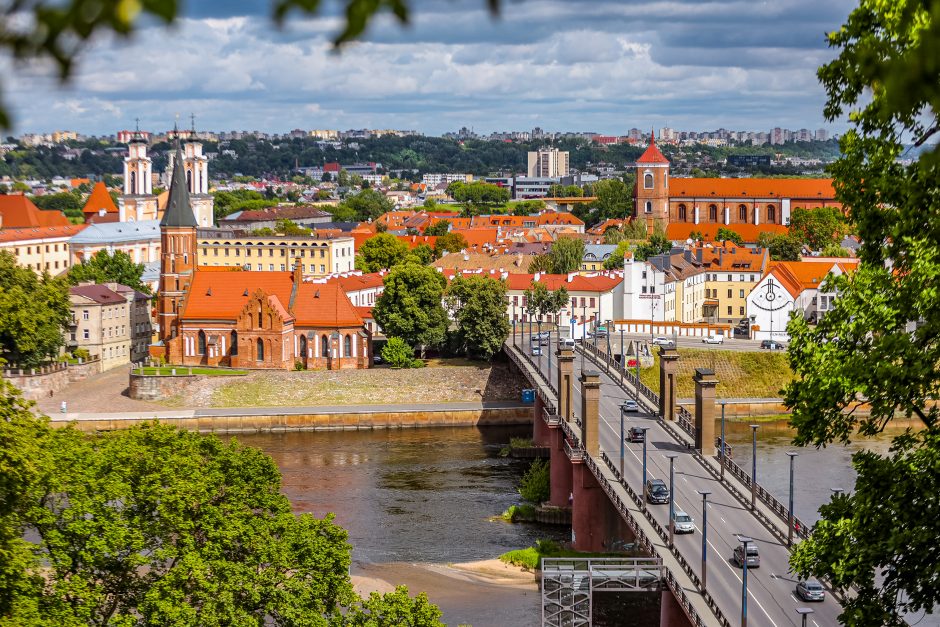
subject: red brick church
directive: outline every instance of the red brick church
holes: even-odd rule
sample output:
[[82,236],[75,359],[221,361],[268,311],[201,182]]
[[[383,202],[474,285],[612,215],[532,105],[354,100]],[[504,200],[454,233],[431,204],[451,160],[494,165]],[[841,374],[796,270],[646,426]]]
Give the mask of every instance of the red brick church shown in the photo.
[[691,232],[697,231],[712,240],[719,227],[725,227],[739,232],[749,241],[754,241],[760,231],[786,232],[792,209],[828,206],[842,207],[836,200],[831,179],[741,178],[670,178],[670,163],[656,145],[655,137],[652,133],[649,146],[636,163],[636,181],[634,189],[634,214],[637,219],[645,219],[651,227],[656,220],[667,226],[667,236],[673,240],[687,239]]
[[160,342],[151,347],[151,355],[165,358],[168,363],[190,366],[202,365],[265,369],[294,369],[298,362],[308,369],[327,369],[368,368],[371,363],[371,336],[359,314],[339,285],[304,280],[299,267],[285,272],[241,271],[197,267],[196,222],[190,201],[181,153],[178,147],[166,210],[161,223],[161,272],[157,305]]

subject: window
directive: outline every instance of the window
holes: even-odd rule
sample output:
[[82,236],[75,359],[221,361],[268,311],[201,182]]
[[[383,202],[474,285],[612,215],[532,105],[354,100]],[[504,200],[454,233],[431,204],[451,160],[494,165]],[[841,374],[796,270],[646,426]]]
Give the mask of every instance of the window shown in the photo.
[[687,221],[687,210],[686,205],[680,204],[678,208],[678,217],[679,221]]
[[82,313],[83,320],[89,320],[89,310],[85,309]]
[[217,247],[216,249],[213,249],[213,254],[214,256],[218,256],[219,251],[218,251]]
[[206,351],[206,337],[204,331],[200,330],[198,334],[198,344],[197,355],[205,355]]
[[230,256],[230,251],[227,247],[225,250],[225,256]]
[[[280,264],[280,271],[285,271],[285,264]],[[273,263],[272,265],[272,271],[273,269]]]
[[325,334],[321,336],[321,357],[329,357],[330,355],[329,341],[328,336]]
[[251,252],[252,252],[251,248],[246,248],[246,257],[249,256],[251,256]]
[[644,189],[653,189],[654,185],[654,178],[652,173],[648,172],[644,174]]
[[[320,274],[325,273],[325,265],[321,264],[320,267]],[[311,269],[313,272],[313,265],[311,265]]]
[[256,361],[264,361],[264,345],[262,339],[256,339]]
[[234,356],[238,355],[238,341],[237,332],[234,330],[231,334],[231,344],[230,355]]
[[747,209],[746,205],[741,204],[743,205],[739,205],[739,220],[743,223],[748,223],[747,214]]
[[[325,249],[321,249],[320,252],[320,257],[323,258],[325,257]],[[342,251],[343,250],[339,251],[342,252]]]
[[595,306],[595,298],[593,297],[591,297],[589,306],[592,308],[596,307]]
[[727,313],[729,316],[732,315],[732,308],[733,307],[729,306],[727,308]]
[[87,340],[90,339],[90,334],[89,329],[84,329],[83,332],[83,339]]
[[259,328],[263,328],[262,304],[259,304],[258,309],[258,317],[257,324]]
[[344,338],[344,357],[352,357],[352,339],[350,335],[346,335]]
[[235,251],[235,256],[240,256],[240,248],[236,248]]
[[776,211],[774,205],[767,205],[767,218],[768,222],[772,223],[776,223]]
[[650,201],[646,201],[645,206],[645,212],[648,213],[652,213],[652,204]]
[[269,264],[269,271],[274,271],[274,264]]
[[301,335],[299,339],[299,355],[302,359],[307,357],[307,339],[305,335]]
[[739,315],[744,315],[745,313],[745,307],[741,306],[740,308],[739,306]]
[[740,289],[739,292],[739,296],[740,298],[744,298],[745,296],[745,291],[744,289]]
[[728,289],[727,292],[727,296],[728,298],[732,298],[732,289]]

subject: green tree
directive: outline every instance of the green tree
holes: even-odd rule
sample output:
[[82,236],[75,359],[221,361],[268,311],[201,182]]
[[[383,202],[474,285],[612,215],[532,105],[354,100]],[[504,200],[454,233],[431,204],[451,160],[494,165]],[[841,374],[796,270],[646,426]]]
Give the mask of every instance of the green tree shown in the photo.
[[374,221],[386,212],[394,210],[394,204],[382,193],[373,189],[365,189],[357,194],[348,196],[344,199],[343,204],[354,212],[355,219],[359,221]]
[[725,227],[719,227],[715,238],[719,241],[729,241],[741,246],[745,245],[744,238],[740,234],[733,230]]
[[427,244],[423,243],[414,247],[409,253],[406,259],[413,259],[422,265],[426,265],[432,262],[435,257],[434,250]]
[[764,232],[759,235],[758,241],[758,245],[768,249],[771,259],[775,261],[798,261],[802,253],[803,247],[799,239],[790,235],[778,234]]
[[377,272],[384,269],[389,269],[404,261],[409,252],[408,245],[390,233],[380,233],[364,241],[355,258],[355,267],[364,272]]
[[414,361],[414,349],[403,340],[397,337],[390,337],[381,352],[382,359],[391,366],[397,368],[411,368]]
[[[863,450],[852,455],[857,477],[854,490],[819,508],[821,516],[809,539],[796,545],[790,562],[797,574],[826,577],[838,589],[856,588],[843,604],[842,625],[902,625],[905,612],[931,611],[940,601],[935,558],[940,525],[935,513],[940,506],[940,408],[935,401],[940,384],[940,292],[937,288],[940,264],[940,146],[927,141],[940,130],[940,69],[937,52],[940,42],[940,2],[916,0],[861,0],[842,27],[828,36],[839,56],[818,71],[827,93],[825,117],[834,121],[849,112],[850,129],[840,138],[841,157],[831,168],[838,200],[849,208],[848,225],[861,239],[857,272],[828,279],[824,289],[838,295],[831,310],[813,328],[798,315],[789,322],[789,361],[797,377],[784,391],[797,444],[822,446],[880,433],[896,419],[919,419],[924,428],[895,436],[886,455]],[[867,416],[855,411],[863,401],[870,407]],[[922,150],[908,151],[907,142]]]
[[668,253],[672,248],[672,243],[664,236],[657,233],[650,235],[647,241],[642,243],[637,246],[634,252],[634,258],[642,262],[653,256]]
[[507,312],[507,302],[506,285],[501,281],[486,276],[475,276],[463,277],[458,275],[450,284],[445,293],[445,304],[456,324],[456,337],[460,350],[469,357],[479,359],[488,360],[501,349],[510,331],[510,325]]
[[562,237],[553,243],[552,247],[547,254],[550,262],[550,273],[555,274],[566,274],[578,270],[581,266],[585,252],[585,245],[583,241],[579,239]]
[[825,257],[840,257],[847,258],[853,256],[851,251],[837,243],[829,243],[821,250],[821,255]]
[[433,236],[441,236],[445,235],[449,232],[450,224],[449,220],[439,220],[425,228],[424,235]]
[[442,305],[442,298],[446,282],[445,277],[433,268],[412,263],[396,265],[384,278],[384,291],[378,298],[372,311],[377,324],[391,337],[399,337],[412,346],[419,348],[423,360],[426,348],[441,346],[448,326],[447,315]]
[[3,250],[0,254],[0,356],[10,364],[28,367],[36,366],[57,355],[64,342],[63,332],[71,317],[67,282],[60,279],[51,278],[46,271],[40,278],[31,270],[17,265],[14,256],[9,252]]
[[76,285],[81,282],[107,283],[114,282],[130,287],[146,294],[151,294],[150,288],[140,280],[144,271],[144,264],[134,263],[130,255],[122,251],[115,251],[113,255],[105,250],[97,251],[91,258],[73,266],[68,270],[67,279],[71,285]]
[[789,233],[812,250],[817,251],[821,250],[830,244],[838,244],[846,233],[844,216],[838,209],[831,207],[822,207],[812,209],[796,208],[792,211],[789,229]]
[[446,253],[452,253],[459,252],[465,249],[468,244],[463,234],[450,232],[437,238],[434,245],[434,253],[436,258],[439,258]]
[[624,219],[633,214],[634,209],[632,189],[619,179],[605,179],[595,183],[593,187],[593,194],[597,199],[591,205],[594,211],[593,222],[601,222],[607,219]]
[[516,202],[512,206],[512,214],[516,216],[527,216],[539,213],[544,210],[546,206],[544,201],[540,200],[525,200]]
[[539,504],[550,499],[550,465],[541,459],[537,459],[531,464],[529,468],[523,476],[520,486],[518,490],[523,499],[530,502]]
[[369,598],[356,603],[344,617],[343,627],[384,627],[392,625],[403,627],[444,627],[440,620],[442,613],[436,606],[430,603],[425,593],[421,593],[415,597],[409,597],[406,586],[397,586],[395,591],[381,595],[373,591]]
[[617,244],[617,248],[613,251],[608,259],[604,263],[604,268],[609,270],[624,269],[624,257],[631,249],[632,245],[629,240],[622,240]]
[[560,311],[566,307],[570,299],[567,289],[563,286],[556,290],[550,291],[543,282],[534,282],[524,292],[524,301],[526,305],[526,310],[529,314],[538,316],[539,331],[541,331],[541,321],[545,316],[552,315],[557,316]]
[[527,272],[532,274],[544,272],[545,273],[550,273],[552,266],[552,261],[548,254],[541,254],[534,257],[527,268]]

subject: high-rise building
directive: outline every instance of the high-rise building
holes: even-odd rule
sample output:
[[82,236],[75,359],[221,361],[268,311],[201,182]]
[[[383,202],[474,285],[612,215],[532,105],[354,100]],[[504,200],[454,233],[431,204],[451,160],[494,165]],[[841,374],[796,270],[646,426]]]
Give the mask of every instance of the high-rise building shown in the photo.
[[546,177],[553,178],[565,176],[569,175],[569,153],[566,151],[560,151],[555,148],[550,149],[541,149],[537,151],[528,153],[528,177]]
[[828,141],[828,133],[826,129],[817,129],[815,132],[815,141]]

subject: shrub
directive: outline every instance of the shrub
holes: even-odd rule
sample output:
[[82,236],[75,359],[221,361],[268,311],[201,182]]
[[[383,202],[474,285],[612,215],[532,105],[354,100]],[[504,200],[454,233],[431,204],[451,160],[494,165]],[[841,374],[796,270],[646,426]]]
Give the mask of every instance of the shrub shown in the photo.
[[520,505],[511,505],[501,516],[502,519],[508,522],[519,522],[536,521],[536,507],[531,504],[522,504]]
[[415,367],[414,351],[403,339],[396,337],[390,337],[387,342],[381,353],[382,359],[391,366],[395,368],[406,368]]
[[550,499],[550,465],[541,459],[537,459],[529,468],[524,475],[518,490],[524,500],[537,504]]
[[90,359],[90,354],[88,350],[84,348],[76,348],[72,353],[73,357],[77,359],[81,358],[84,362]]
[[306,369],[305,364],[300,360],[296,360],[294,366],[294,370],[297,371],[301,371]]

